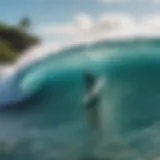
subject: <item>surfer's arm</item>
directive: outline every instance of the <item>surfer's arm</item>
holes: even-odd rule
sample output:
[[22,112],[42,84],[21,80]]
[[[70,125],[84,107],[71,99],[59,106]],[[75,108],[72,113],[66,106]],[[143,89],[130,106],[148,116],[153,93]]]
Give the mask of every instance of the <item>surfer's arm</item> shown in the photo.
[[100,81],[99,79],[93,88],[93,90],[84,97],[83,101],[85,104],[91,101],[98,96],[101,90],[104,85],[104,79],[100,79]]

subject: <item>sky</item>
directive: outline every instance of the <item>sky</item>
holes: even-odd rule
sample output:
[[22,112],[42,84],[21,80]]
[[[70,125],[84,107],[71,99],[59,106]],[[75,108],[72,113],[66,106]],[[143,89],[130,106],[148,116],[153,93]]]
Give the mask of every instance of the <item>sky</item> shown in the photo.
[[51,23],[51,22],[55,23],[67,21],[71,19],[74,15],[80,12],[85,12],[83,13],[89,14],[95,17],[95,18],[100,14],[103,12],[126,12],[131,14],[136,15],[155,12],[159,12],[160,7],[160,3],[158,6],[158,0],[0,0],[0,20],[5,21],[12,23],[16,23],[21,17],[26,16],[30,17],[36,23]]
[[[78,12],[85,12],[94,14],[98,14],[99,11],[108,10],[108,5],[103,6],[105,5],[104,4],[103,2],[102,4],[96,0],[91,0],[93,1],[88,0],[84,1],[84,0],[79,1],[77,0],[12,0],[1,0],[0,3],[0,19],[6,21],[13,22],[13,23],[17,21],[23,16],[27,16],[31,17],[34,21],[42,23],[48,23],[51,21],[55,21],[57,22],[69,20],[72,16]],[[121,6],[117,8],[122,8]],[[113,8],[115,7],[110,7]]]
[[[99,31],[100,33],[102,28],[104,32],[104,24],[100,23],[108,20],[107,16],[111,17],[112,14],[115,20],[115,25],[117,20],[120,21],[122,20],[125,24],[133,29],[133,23],[131,26],[131,19],[134,18],[137,22],[140,17],[153,14],[157,16],[160,15],[160,0],[0,0],[0,22],[3,22],[11,24],[17,24],[19,20],[23,17],[29,17],[32,21],[32,31],[40,37],[44,43],[62,43],[68,41],[68,40],[73,41],[81,39],[88,39],[81,36],[83,32],[91,37],[91,31],[97,34],[93,37],[99,37]],[[156,22],[160,18],[155,18],[157,19]]]

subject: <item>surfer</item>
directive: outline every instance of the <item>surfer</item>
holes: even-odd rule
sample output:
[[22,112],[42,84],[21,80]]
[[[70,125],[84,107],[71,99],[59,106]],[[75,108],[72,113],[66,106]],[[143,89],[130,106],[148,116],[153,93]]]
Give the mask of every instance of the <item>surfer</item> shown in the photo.
[[84,100],[84,103],[87,115],[88,122],[90,127],[94,130],[98,130],[99,128],[99,111],[98,113],[100,102],[100,91],[103,85],[103,83],[102,79],[97,80],[93,75],[89,73],[85,73],[84,76],[85,80],[86,88],[87,93]]
[[101,90],[104,83],[103,79],[101,78],[96,79],[93,75],[89,73],[85,73],[84,76],[85,83],[86,87],[86,94],[84,98],[84,103],[86,114],[87,123],[89,131],[88,134],[88,139],[87,146],[88,144],[87,155],[88,155],[94,159],[95,158],[94,151],[101,137],[100,134],[100,117],[99,113],[100,105],[100,90]]

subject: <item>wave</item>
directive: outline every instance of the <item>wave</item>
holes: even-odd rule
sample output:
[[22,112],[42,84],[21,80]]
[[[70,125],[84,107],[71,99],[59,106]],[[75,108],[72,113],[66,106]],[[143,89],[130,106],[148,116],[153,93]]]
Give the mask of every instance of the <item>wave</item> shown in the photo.
[[[0,83],[0,125],[2,128],[0,132],[0,142],[4,148],[1,150],[5,157],[9,156],[13,158],[22,159],[21,155],[26,149],[26,154],[30,158],[47,159],[66,159],[66,157],[76,159],[77,157],[94,155],[102,158],[105,157],[116,159],[112,153],[117,153],[122,160],[129,155],[128,159],[148,158],[160,155],[158,151],[148,154],[150,149],[144,145],[143,136],[148,138],[147,144],[154,145],[152,139],[154,134],[150,133],[155,124],[159,125],[159,103],[160,87],[159,83],[160,79],[160,54],[159,39],[134,39],[122,41],[102,41],[90,44],[84,44],[69,46],[51,54],[30,64],[18,65],[14,73]],[[88,92],[86,82],[85,73],[89,73],[97,80],[91,84],[91,89],[97,93],[93,96],[96,100],[91,102],[92,107],[97,106],[99,115],[95,115],[97,118],[96,122],[97,132],[92,134],[93,128],[87,127],[86,108],[83,98],[92,95],[92,92]],[[5,145],[10,146],[13,140],[15,140],[14,147],[9,148],[10,154],[4,149]],[[92,109],[87,111],[88,115],[93,116],[94,111]],[[151,128],[148,133],[144,132],[147,128]],[[110,148],[111,153],[105,152]],[[158,150],[160,143],[156,143]],[[62,152],[65,157],[60,157]],[[154,129],[158,133],[159,128]],[[119,142],[120,138],[124,142]],[[41,147],[37,147],[37,142]],[[12,149],[16,147],[16,152]],[[116,140],[114,136],[118,137]]]

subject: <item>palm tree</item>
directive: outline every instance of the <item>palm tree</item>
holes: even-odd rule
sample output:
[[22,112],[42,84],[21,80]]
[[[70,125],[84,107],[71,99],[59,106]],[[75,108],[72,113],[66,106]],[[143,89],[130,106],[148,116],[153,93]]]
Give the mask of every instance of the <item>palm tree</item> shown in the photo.
[[31,25],[31,20],[27,17],[25,17],[21,19],[19,23],[19,27],[23,30],[28,30]]

